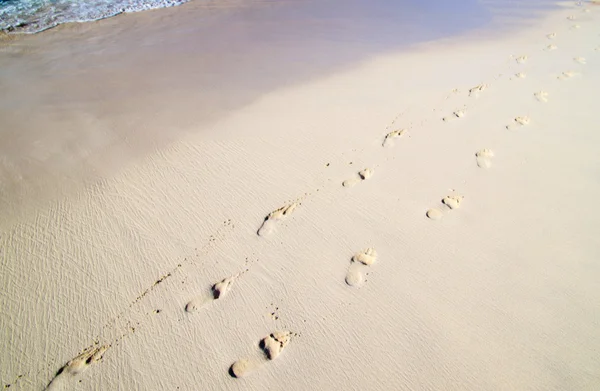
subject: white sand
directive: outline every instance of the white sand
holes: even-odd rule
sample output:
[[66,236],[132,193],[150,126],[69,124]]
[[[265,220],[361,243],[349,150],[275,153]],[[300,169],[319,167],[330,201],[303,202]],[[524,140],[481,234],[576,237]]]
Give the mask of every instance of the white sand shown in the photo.
[[[95,185],[28,214],[0,232],[1,382],[14,390],[65,389],[98,390],[196,390],[200,389],[305,390],[596,390],[600,388],[599,257],[600,134],[597,119],[600,82],[600,7],[568,5],[512,35],[482,34],[429,43],[405,53],[383,56],[346,72],[268,95],[212,125],[209,134],[190,134]],[[268,214],[295,203],[296,207],[269,220],[269,235],[256,235]],[[353,262],[356,253],[376,248],[376,262]],[[365,281],[350,287],[345,281],[349,271],[360,273]],[[387,133],[407,129],[392,145],[382,146]],[[235,379],[227,373],[234,361],[247,376]],[[428,219],[425,214],[432,207],[443,212],[439,220]],[[367,181],[357,174],[367,168],[374,170]],[[359,181],[349,189],[341,182],[356,177]],[[186,304],[198,299],[193,311],[186,313]],[[66,366],[60,375],[50,384],[59,368]]]

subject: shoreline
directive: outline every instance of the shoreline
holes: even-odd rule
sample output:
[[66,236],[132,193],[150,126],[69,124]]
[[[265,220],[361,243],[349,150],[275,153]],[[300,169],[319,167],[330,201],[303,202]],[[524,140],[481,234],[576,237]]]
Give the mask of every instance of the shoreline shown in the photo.
[[[378,26],[379,32],[369,26],[380,17],[376,14],[351,23],[358,10],[346,10],[343,15],[334,16],[328,8],[312,10],[313,2],[297,1],[286,3],[270,2],[241,5],[238,0],[208,10],[201,2],[189,2],[181,6],[153,12],[123,15],[94,23],[63,25],[39,35],[21,37],[9,36],[0,49],[0,79],[6,96],[0,100],[0,116],[5,124],[3,137],[10,140],[0,152],[5,157],[0,163],[0,173],[8,187],[0,191],[0,212],[4,215],[3,227],[18,221],[24,214],[76,193],[84,185],[100,184],[128,164],[168,145],[188,133],[202,132],[218,120],[258,99],[265,93],[303,83],[350,68],[376,54],[408,45],[412,39],[397,40],[391,35],[415,34],[428,28],[417,21],[405,23],[413,15],[421,15],[418,10],[396,18],[395,13],[385,17]],[[475,15],[461,17],[467,24]],[[337,2],[329,0],[327,7],[333,7]]]
[[[164,1],[161,3],[150,6],[146,4],[140,4],[137,8],[133,7],[117,9],[112,8],[104,11],[103,15],[92,17],[85,19],[66,19],[62,21],[54,21],[44,26],[40,26],[39,21],[44,15],[38,15],[38,19],[28,22],[20,22],[15,25],[10,25],[6,27],[0,28],[0,33],[13,34],[38,34],[65,24],[87,23],[96,22],[106,19],[115,17],[122,14],[127,14],[146,11],[163,9],[182,5],[192,0],[183,0],[183,2],[175,3],[173,1],[165,3]],[[66,10],[60,10],[64,12]]]
[[[94,23],[63,25],[39,35],[23,37],[7,36],[4,48],[0,48],[0,68],[9,73],[5,80],[7,102],[0,102],[0,112],[13,145],[4,151],[4,181],[10,184],[11,194],[1,194],[0,210],[5,218],[2,225],[5,229],[30,213],[62,198],[72,196],[84,186],[99,185],[130,163],[171,144],[183,135],[208,129],[225,116],[250,104],[265,94],[354,68],[383,53],[408,52],[436,44],[437,40],[412,44],[408,41],[383,51],[358,44],[347,44],[341,48],[321,45],[316,37],[308,41],[292,36],[291,42],[299,44],[298,50],[284,41],[259,43],[255,49],[246,49],[252,43],[244,41],[226,52],[209,39],[196,43],[203,30],[190,34],[175,32],[163,34],[166,26],[191,23],[195,15],[204,18],[207,32],[216,24],[225,24],[232,12],[231,20],[236,21],[241,10],[235,6],[213,13],[192,13],[205,8],[204,4],[189,2],[184,5],[151,13],[124,15]],[[471,36],[492,38],[498,32],[493,25],[471,31]],[[258,36],[278,35],[282,27],[276,25],[267,29],[258,29]],[[177,63],[160,65],[156,58],[184,58]],[[207,60],[202,50],[217,53],[223,59]],[[451,36],[450,40],[470,40],[467,32]],[[163,40],[184,47],[176,52]],[[66,133],[69,140],[66,148],[59,143]],[[37,69],[33,66],[21,67],[19,63],[42,64]],[[502,35],[519,30],[508,26]],[[232,35],[227,41],[235,43],[239,37]],[[43,150],[45,144],[50,144],[51,154]],[[182,18],[177,10],[186,9],[186,16]],[[177,102],[174,107],[165,106],[164,102]],[[283,4],[273,3],[273,7],[286,8]],[[319,43],[314,50],[310,45],[311,41]],[[137,58],[127,55],[138,51]],[[21,204],[13,204],[14,199],[20,199]],[[147,116],[155,117],[153,121],[146,121]]]
[[[213,389],[247,389],[272,389],[284,378],[291,389],[330,389],[335,384],[396,389],[592,389],[599,384],[593,348],[598,341],[593,320],[598,247],[593,238],[598,212],[585,208],[599,189],[592,172],[600,162],[592,150],[596,140],[590,99],[600,79],[597,34],[598,11],[572,7],[553,11],[532,28],[493,38],[480,34],[425,43],[399,54],[381,55],[354,68],[298,85],[276,89],[212,122],[204,133],[190,132],[122,167],[113,175],[4,228],[0,237],[3,283],[11,300],[1,320],[5,338],[13,341],[3,358],[2,382],[21,389],[46,387],[56,371],[87,348],[109,346],[86,371],[59,379],[67,384],[82,379],[82,389],[152,387],[194,389],[199,381]],[[294,331],[280,359],[261,362],[254,375],[241,379],[230,378],[226,371],[235,360],[259,355],[253,345],[277,329]],[[274,219],[271,237],[255,234],[271,211],[296,204],[287,217]],[[201,293],[230,275],[232,279],[231,292],[221,300],[207,299]],[[379,255],[373,264],[351,261],[356,252],[373,247]],[[360,288],[348,286],[348,274],[357,270],[366,281]],[[207,306],[197,315],[184,311],[194,297]],[[425,212],[432,207],[442,211],[442,221],[426,219]],[[386,134],[402,129],[407,131],[384,148]],[[464,197],[460,208],[449,206],[446,196]],[[41,316],[47,321],[48,331],[29,325]],[[488,147],[494,155],[474,156]],[[369,167],[373,174],[357,173]],[[350,179],[355,187],[341,186]]]

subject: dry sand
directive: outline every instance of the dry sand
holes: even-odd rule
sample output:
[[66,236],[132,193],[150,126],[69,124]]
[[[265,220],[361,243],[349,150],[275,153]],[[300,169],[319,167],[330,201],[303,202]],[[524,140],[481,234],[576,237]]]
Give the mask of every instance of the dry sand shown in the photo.
[[0,232],[2,329],[1,381],[9,389],[156,390],[238,389],[267,390],[377,390],[598,390],[600,381],[599,209],[600,134],[597,119],[600,78],[600,7],[570,2],[514,34],[471,35],[428,43],[406,52],[381,56],[348,71],[272,93],[210,124],[210,134],[186,134],[105,179],[22,216]]

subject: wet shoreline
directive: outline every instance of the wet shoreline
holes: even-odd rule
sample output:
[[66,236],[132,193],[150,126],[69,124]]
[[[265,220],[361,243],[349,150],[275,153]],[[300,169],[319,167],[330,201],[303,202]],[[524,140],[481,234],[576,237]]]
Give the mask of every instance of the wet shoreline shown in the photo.
[[191,0],[165,0],[143,1],[137,4],[133,4],[129,1],[114,0],[111,5],[101,1],[96,4],[93,0],[82,2],[64,0],[55,4],[40,4],[30,0],[9,1],[6,5],[0,4],[0,19],[0,32],[20,34],[36,34],[56,27],[63,24],[92,22],[110,18],[125,13],[132,13],[181,5]]

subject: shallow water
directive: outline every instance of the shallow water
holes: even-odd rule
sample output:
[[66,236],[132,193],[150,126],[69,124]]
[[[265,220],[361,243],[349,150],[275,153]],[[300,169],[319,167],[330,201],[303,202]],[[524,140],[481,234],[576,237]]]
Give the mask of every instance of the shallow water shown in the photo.
[[91,21],[113,16],[125,12],[134,12],[152,9],[169,7],[183,4],[189,0],[140,0],[136,1],[128,0],[0,0],[0,30],[34,33],[68,22],[76,22]]

